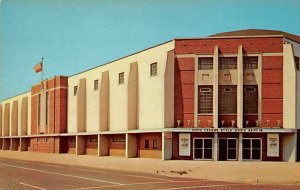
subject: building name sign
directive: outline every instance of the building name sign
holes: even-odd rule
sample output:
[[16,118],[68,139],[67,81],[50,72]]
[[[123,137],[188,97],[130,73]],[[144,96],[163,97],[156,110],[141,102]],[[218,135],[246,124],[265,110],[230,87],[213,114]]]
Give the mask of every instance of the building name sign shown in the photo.
[[264,129],[258,128],[259,129],[249,128],[220,128],[216,129],[212,128],[196,128],[191,130],[193,131],[191,132],[264,132]]

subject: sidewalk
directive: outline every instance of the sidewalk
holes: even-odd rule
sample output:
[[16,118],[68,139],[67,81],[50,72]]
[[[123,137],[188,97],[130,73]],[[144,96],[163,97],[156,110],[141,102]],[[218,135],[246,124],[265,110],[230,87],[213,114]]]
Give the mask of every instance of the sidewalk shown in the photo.
[[30,161],[34,161],[69,165],[94,167],[117,170],[151,173],[176,177],[189,177],[193,178],[223,181],[238,182],[263,183],[278,183],[282,184],[291,183],[300,183],[300,163],[274,162],[249,162],[227,161],[221,161],[217,162],[209,161],[195,161],[173,160],[164,161],[156,159],[138,158],[132,158],[128,159],[120,157],[101,157],[85,155],[56,154],[31,152],[7,151],[0,151],[0,158],[9,158]]

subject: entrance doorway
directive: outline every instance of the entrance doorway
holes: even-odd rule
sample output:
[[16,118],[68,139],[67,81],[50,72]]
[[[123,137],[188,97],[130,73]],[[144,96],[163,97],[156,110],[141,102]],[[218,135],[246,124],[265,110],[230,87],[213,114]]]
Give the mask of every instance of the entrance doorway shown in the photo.
[[211,138],[194,138],[193,141],[193,152],[194,160],[212,160],[213,156],[213,139]]
[[219,138],[219,144],[218,142],[219,147],[219,151],[218,158],[219,156],[218,160],[222,161],[231,160],[237,160],[237,139],[235,138]]

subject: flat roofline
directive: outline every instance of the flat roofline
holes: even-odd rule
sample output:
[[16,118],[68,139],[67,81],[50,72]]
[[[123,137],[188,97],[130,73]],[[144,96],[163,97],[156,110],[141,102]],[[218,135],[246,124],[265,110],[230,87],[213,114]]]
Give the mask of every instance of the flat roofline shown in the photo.
[[1,99],[1,103],[8,100],[16,97],[30,92],[32,91],[30,90],[16,95],[15,95],[2,100]]
[[203,37],[194,38],[190,37],[192,38],[186,37],[188,38],[177,38],[173,39],[176,41],[177,40],[193,40],[210,39],[230,39],[247,38],[262,38],[266,37],[267,38],[276,37],[280,37],[288,39],[296,43],[300,44],[300,43],[284,35],[259,35],[255,36],[219,36]]
[[167,41],[150,47],[134,53],[124,56],[114,60],[110,61],[94,67],[74,74],[69,76],[70,77],[71,77],[84,73],[97,68],[104,66],[109,64],[123,59],[137,54],[148,50],[154,48],[168,43],[173,41],[174,39]]
[[191,38],[193,37],[181,38],[176,38],[173,40],[185,40],[200,39],[226,39],[235,38],[233,39],[240,38],[256,38],[271,37],[286,37],[283,35],[259,35],[255,36],[215,36],[201,37]]

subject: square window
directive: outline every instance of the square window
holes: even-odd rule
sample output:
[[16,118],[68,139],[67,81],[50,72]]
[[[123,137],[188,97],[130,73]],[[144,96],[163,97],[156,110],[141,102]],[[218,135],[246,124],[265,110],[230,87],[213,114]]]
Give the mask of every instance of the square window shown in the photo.
[[120,72],[122,73],[119,73],[119,85],[124,84],[124,72]]
[[258,57],[256,56],[249,56],[247,57],[243,57],[243,68],[246,69],[258,69]]
[[156,76],[157,74],[157,63],[154,63],[150,64],[150,76]]
[[74,93],[73,91],[74,95],[77,95],[78,90],[78,86],[74,86]]
[[202,57],[198,59],[198,70],[212,70],[213,68],[213,58],[211,57],[203,57],[202,59]]
[[219,57],[219,68],[220,70],[231,69],[237,69],[237,57]]
[[149,139],[145,139],[145,143],[144,147],[145,149],[149,149]]
[[98,90],[99,86],[99,80],[94,80],[94,90]]
[[153,149],[158,149],[158,140],[157,139],[153,139]]

